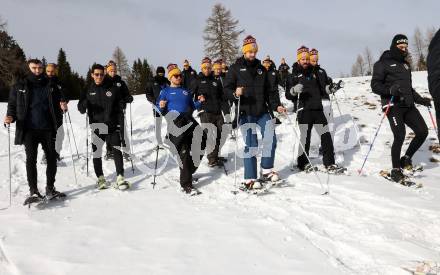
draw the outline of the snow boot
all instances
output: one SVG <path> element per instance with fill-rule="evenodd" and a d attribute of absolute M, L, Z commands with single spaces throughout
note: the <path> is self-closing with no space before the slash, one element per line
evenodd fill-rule
<path fill-rule="evenodd" d="M 393 181 L 399 183 L 406 179 L 400 168 L 393 168 L 390 173 L 390 176 Z"/>
<path fill-rule="evenodd" d="M 280 181 L 280 178 L 277 172 L 273 171 L 270 171 L 270 172 L 262 174 L 260 178 L 263 182 L 276 182 Z"/>
<path fill-rule="evenodd" d="M 100 190 L 107 189 L 108 187 L 105 177 L 103 175 L 99 177 L 97 183 L 97 188 Z"/>
<path fill-rule="evenodd" d="M 328 166 L 327 165 L 326 169 L 329 174 L 343 174 L 347 169 L 336 164 L 333 164 Z"/>
<path fill-rule="evenodd" d="M 130 184 L 129 182 L 125 180 L 124 176 L 120 175 L 117 176 L 116 184 L 118 189 L 121 190 L 125 190 L 130 188 Z"/>
<path fill-rule="evenodd" d="M 413 167 L 411 158 L 405 155 L 402 158 L 401 156 L 400 162 L 400 166 L 402 169 L 410 171 L 413 170 Z"/>

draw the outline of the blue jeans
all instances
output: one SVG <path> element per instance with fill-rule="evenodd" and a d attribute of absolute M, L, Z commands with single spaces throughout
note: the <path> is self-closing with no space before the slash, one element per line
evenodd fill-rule
<path fill-rule="evenodd" d="M 239 123 L 245 144 L 244 153 L 244 168 L 245 170 L 244 179 L 257 179 L 257 160 L 256 156 L 258 152 L 258 139 L 256 130 L 258 125 L 263 138 L 263 143 L 261 163 L 261 168 L 266 169 L 272 169 L 274 165 L 275 151 L 277 142 L 275 132 L 275 121 L 271 119 L 270 114 L 266 113 L 259 116 L 246 116 L 240 117 Z"/>

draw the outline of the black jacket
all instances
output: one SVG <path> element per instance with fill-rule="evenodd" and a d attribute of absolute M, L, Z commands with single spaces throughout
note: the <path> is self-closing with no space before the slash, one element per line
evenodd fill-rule
<path fill-rule="evenodd" d="M 373 93 L 380 95 L 383 108 L 388 104 L 391 98 L 390 87 L 396 84 L 400 85 L 402 96 L 399 96 L 393 99 L 391 106 L 395 105 L 401 107 L 410 107 L 414 106 L 414 103 L 418 103 L 421 97 L 412 87 L 412 78 L 410 65 L 407 62 L 399 60 L 393 56 L 389 50 L 383 53 L 379 61 L 374 64 L 373 70 L 373 74 L 371 82 L 371 86 Z"/>
<path fill-rule="evenodd" d="M 326 72 L 320 65 L 317 65 L 313 67 L 313 69 L 317 76 L 320 81 L 322 80 L 325 84 L 325 87 L 333 85 L 333 80 L 329 77 L 328 76 Z M 329 100 L 330 98 L 328 93 L 326 92 L 325 92 L 322 97 L 324 99 Z"/>
<path fill-rule="evenodd" d="M 286 98 L 295 102 L 296 98 L 291 95 L 290 89 L 298 84 L 303 84 L 303 92 L 299 96 L 298 109 L 311 110 L 323 110 L 322 100 L 328 97 L 325 89 L 326 85 L 327 78 L 322 75 L 312 67 L 310 65 L 307 69 L 303 69 L 297 62 L 292 67 L 292 73 L 288 79 L 288 81 L 285 93 Z"/>
<path fill-rule="evenodd" d="M 284 83 L 287 80 L 289 73 L 290 68 L 288 64 L 286 63 L 279 65 L 278 71 L 280 76 L 280 81 Z"/>
<path fill-rule="evenodd" d="M 148 84 L 146 92 L 146 96 L 148 101 L 154 104 L 158 103 L 156 102 L 159 96 L 162 89 L 170 85 L 170 82 L 166 77 L 157 75 L 153 77 L 153 81 Z"/>
<path fill-rule="evenodd" d="M 440 31 L 437 31 L 429 46 L 429 53 L 427 59 L 428 75 L 429 91 L 432 96 L 436 101 L 440 101 Z"/>
<path fill-rule="evenodd" d="M 206 76 L 202 73 L 199 73 L 198 77 L 192 81 L 190 90 L 193 94 L 196 101 L 199 95 L 203 95 L 205 98 L 205 102 L 203 102 L 200 110 L 208 113 L 219 114 L 223 111 L 224 115 L 229 114 L 229 107 L 225 98 L 223 95 L 223 89 L 221 80 L 216 79 L 212 74 L 210 76 Z"/>
<path fill-rule="evenodd" d="M 183 78 L 183 82 L 182 87 L 188 90 L 189 90 L 192 82 L 197 76 L 197 72 L 190 66 L 189 67 L 186 71 L 185 68 L 182 72 Z"/>
<path fill-rule="evenodd" d="M 130 94 L 128 87 L 126 84 L 119 75 L 115 75 L 114 77 L 107 76 L 109 81 L 110 81 L 114 84 L 112 85 L 115 86 L 120 89 L 121 99 L 123 100 L 123 104 L 122 105 L 124 109 L 126 108 L 126 104 L 128 103 L 132 103 L 133 102 L 133 98 Z"/>
<path fill-rule="evenodd" d="M 230 66 L 224 82 L 224 91 L 227 97 L 232 100 L 236 100 L 234 94 L 237 87 L 244 87 L 244 93 L 241 97 L 240 102 L 240 115 L 258 116 L 269 111 L 276 111 L 277 107 L 281 105 L 279 95 L 274 89 L 269 80 L 267 71 L 261 64 L 260 60 L 257 59 L 251 62 L 247 61 L 242 57 L 237 59 L 235 63 Z"/>
<path fill-rule="evenodd" d="M 9 96 L 7 111 L 7 116 L 11 116 L 16 123 L 15 145 L 22 145 L 26 128 L 26 120 L 31 102 L 33 89 L 31 80 L 32 76 L 30 76 L 19 80 L 15 85 L 12 86 Z M 45 78 L 49 105 L 50 118 L 51 118 L 50 124 L 53 126 L 52 130 L 55 131 L 62 125 L 63 117 L 63 113 L 60 106 L 60 102 L 66 101 L 60 85 L 55 81 L 48 80 L 45 76 L 42 77 Z"/>
<path fill-rule="evenodd" d="M 109 127 L 109 131 L 120 125 L 120 117 L 123 116 L 123 110 L 125 103 L 122 90 L 117 85 L 113 85 L 113 82 L 108 79 L 105 79 L 102 85 L 98 86 L 94 83 L 86 90 L 82 92 L 78 104 L 78 109 L 82 115 L 87 112 L 90 123 L 104 123 Z"/>

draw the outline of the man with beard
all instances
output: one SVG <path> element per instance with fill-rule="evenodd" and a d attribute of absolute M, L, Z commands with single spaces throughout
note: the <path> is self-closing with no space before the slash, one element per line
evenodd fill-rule
<path fill-rule="evenodd" d="M 153 114 L 155 118 L 155 134 L 157 145 L 159 149 L 163 148 L 162 145 L 163 144 L 161 132 L 162 122 L 162 117 L 156 106 L 157 100 L 159 97 L 161 90 L 162 90 L 170 85 L 170 81 L 165 77 L 165 71 L 164 67 L 159 66 L 156 70 L 156 74 L 153 78 L 153 81 L 148 85 L 146 93 L 147 100 L 153 105 Z"/>
<path fill-rule="evenodd" d="M 334 174 L 342 173 L 345 169 L 335 164 L 335 160 L 333 142 L 328 127 L 328 123 L 323 110 L 322 99 L 328 96 L 326 92 L 326 83 L 327 79 L 320 79 L 319 76 L 310 65 L 310 55 L 308 47 L 302 46 L 297 51 L 297 62 L 292 67 L 292 73 L 287 86 L 286 94 L 286 98 L 293 101 L 296 97 L 298 104 L 298 114 L 297 118 L 300 126 L 301 143 L 303 144 L 305 151 L 302 150 L 297 160 L 297 166 L 300 170 L 308 172 L 313 168 L 308 158 L 310 146 L 312 128 L 315 127 L 321 138 L 321 145 L 323 156 L 323 163 L 327 171 Z"/>
<path fill-rule="evenodd" d="M 256 132 L 258 124 L 263 138 L 263 145 L 261 162 L 260 179 L 262 181 L 277 182 L 279 179 L 278 173 L 274 170 L 274 162 L 276 145 L 275 122 L 271 119 L 270 112 L 275 111 L 281 113 L 285 113 L 285 109 L 280 102 L 279 95 L 272 90 L 273 88 L 270 83 L 267 72 L 256 57 L 258 51 L 258 47 L 255 38 L 249 35 L 244 39 L 242 49 L 243 56 L 237 59 L 235 63 L 231 65 L 227 74 L 224 85 L 225 92 L 230 98 L 234 98 L 239 106 L 240 111 L 238 124 L 241 125 L 251 126 L 242 128 L 243 137 L 245 142 L 244 155 L 244 168 L 245 172 L 242 187 L 249 190 L 263 187 L 257 177 L 257 160 L 256 155 L 258 151 L 258 141 Z"/>
<path fill-rule="evenodd" d="M 182 76 L 183 74 L 183 79 L 182 88 L 189 90 L 190 87 L 193 80 L 197 77 L 197 73 L 191 66 L 188 60 L 184 60 L 183 67 Z"/>
<path fill-rule="evenodd" d="M 192 114 L 194 109 L 199 109 L 204 100 L 204 95 L 198 96 L 198 101 L 194 101 L 191 93 L 185 89 L 181 87 L 182 83 L 182 73 L 176 64 L 170 64 L 167 66 L 168 72 L 168 78 L 171 82 L 170 86 L 164 88 L 160 93 L 157 106 L 160 110 L 162 114 L 166 114 L 169 141 L 174 146 L 170 146 L 172 152 L 178 159 L 180 174 L 180 184 L 183 192 L 192 196 L 200 193 L 193 185 L 193 175 L 198 167 L 194 162 L 202 159 L 196 152 L 192 150 L 194 132 L 198 125 Z"/>
<path fill-rule="evenodd" d="M 280 82 L 283 88 L 284 88 L 285 90 L 290 68 L 288 64 L 286 63 L 285 58 L 282 58 L 281 61 L 281 63 L 278 69 L 278 70 L 280 77 Z"/>
<path fill-rule="evenodd" d="M 222 111 L 225 115 L 229 115 L 229 108 L 227 102 L 224 97 L 223 92 L 222 82 L 213 76 L 211 60 L 206 56 L 201 63 L 201 72 L 191 85 L 191 91 L 195 99 L 202 95 L 206 100 L 201 105 L 199 115 L 201 122 L 205 124 L 209 124 L 215 126 L 215 132 L 213 132 L 208 129 L 204 130 L 203 147 L 205 149 L 206 145 L 213 145 L 213 150 L 208 155 L 208 166 L 210 167 L 221 166 L 226 159 L 219 157 L 221 146 L 220 147 L 222 129 L 224 122 Z"/>
<path fill-rule="evenodd" d="M 39 192 L 37 184 L 37 168 L 36 164 L 38 149 L 40 143 L 47 158 L 46 179 L 46 198 L 50 200 L 55 197 L 65 197 L 65 195 L 56 190 L 54 185 L 57 168 L 57 157 L 55 147 L 55 137 L 58 128 L 61 124 L 63 116 L 63 112 L 67 112 L 67 103 L 60 89 L 44 75 L 42 62 L 37 59 L 32 59 L 28 61 L 29 74 L 23 79 L 18 80 L 11 90 L 8 101 L 7 112 L 4 122 L 7 126 L 16 121 L 15 145 L 25 145 L 27 179 L 30 191 L 30 196 L 26 199 L 25 204 L 39 201 L 44 198 Z"/>
<path fill-rule="evenodd" d="M 392 165 L 392 169 L 390 175 L 393 181 L 400 182 L 405 179 L 402 169 L 412 170 L 412 157 L 424 142 L 428 134 L 428 128 L 423 118 L 416 107 L 415 103 L 430 107 L 431 106 L 430 99 L 421 97 L 412 86 L 412 78 L 410 65 L 406 60 L 408 53 L 408 38 L 404 35 L 398 34 L 393 39 L 389 50 L 385 51 L 382 55 L 379 61 L 374 64 L 371 86 L 373 92 L 381 96 L 382 105 L 384 111 L 388 111 L 387 115 L 394 138 L 393 144 L 391 149 Z M 409 126 L 415 134 L 404 156 L 401 157 L 401 150 L 405 139 L 406 133 L 405 125 Z"/>

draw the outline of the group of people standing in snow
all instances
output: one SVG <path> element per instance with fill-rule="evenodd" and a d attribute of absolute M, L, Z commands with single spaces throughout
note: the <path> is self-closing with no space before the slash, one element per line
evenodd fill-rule
<path fill-rule="evenodd" d="M 184 193 L 193 194 L 199 191 L 193 187 L 193 176 L 206 152 L 209 167 L 223 166 L 227 159 L 220 157 L 221 148 L 230 133 L 235 137 L 236 129 L 240 129 L 245 145 L 243 149 L 244 179 L 241 184 L 243 190 L 261 189 L 266 182 L 276 182 L 281 179 L 274 166 L 277 145 L 276 124 L 280 122 L 278 118 L 287 117 L 287 108 L 281 103 L 279 86 L 283 88 L 286 99 L 292 101 L 300 131 L 301 149 L 297 159 L 298 170 L 309 172 L 315 169 L 309 158 L 312 128 L 316 129 L 320 136 L 325 172 L 337 174 L 347 170 L 335 162 L 334 146 L 322 102 L 341 88 L 341 82 L 335 84 L 319 64 L 319 51 L 302 46 L 297 51 L 297 61 L 290 68 L 283 58 L 277 71 L 273 61 L 268 57 L 262 61 L 257 59 L 258 45 L 254 37 L 248 36 L 243 40 L 241 57 L 228 67 L 222 60 L 213 61 L 206 56 L 201 62 L 201 71 L 198 75 L 185 59 L 183 71 L 175 64 L 157 68 L 156 73 L 146 92 L 147 99 L 153 107 L 157 151 L 165 143 L 178 162 L 180 171 L 180 184 Z M 55 147 L 58 129 L 62 128 L 63 118 L 68 111 L 67 100 L 62 93 L 64 88 L 51 71 L 57 69 L 53 63 L 44 68 L 40 60 L 32 59 L 28 61 L 30 72 L 26 78 L 19 80 L 10 92 L 7 114 L 3 123 L 8 125 L 16 121 L 15 144 L 25 145 L 27 175 L 31 197 L 42 198 L 37 186 L 37 172 L 36 165 L 38 144 L 42 144 L 47 160 L 47 179 L 46 196 L 51 197 L 62 194 L 55 189 L 54 184 L 60 149 Z M 392 163 L 391 178 L 398 183 L 405 177 L 401 170 L 411 168 L 413 156 L 424 142 L 428 134 L 428 128 L 415 104 L 431 107 L 431 99 L 422 97 L 412 87 L 411 70 L 406 58 L 408 51 L 408 38 L 403 35 L 395 35 L 389 48 L 375 65 L 371 85 L 373 92 L 380 95 L 385 113 L 395 138 L 391 149 Z M 86 114 L 92 137 L 93 163 L 99 190 L 109 187 L 102 169 L 101 151 L 104 141 L 109 145 L 116 168 L 116 187 L 122 190 L 129 188 L 130 184 L 124 177 L 124 154 L 130 154 L 126 149 L 125 109 L 133 100 L 125 83 L 116 73 L 116 64 L 111 62 L 105 67 L 96 63 L 91 70 L 92 84 L 82 92 L 77 107 L 81 114 Z M 440 98 L 434 93 L 440 93 L 440 44 L 429 49 L 437 54 L 427 64 L 433 68 L 429 83 L 437 109 L 437 121 L 439 117 Z M 405 136 L 405 124 L 416 133 L 405 154 L 401 157 L 401 151 Z M 259 170 L 257 158 L 259 151 L 257 129 L 263 138 Z M 167 134 L 164 142 L 162 138 L 161 128 L 163 117 L 167 123 Z M 439 33 L 432 42 L 439 44 Z"/>

